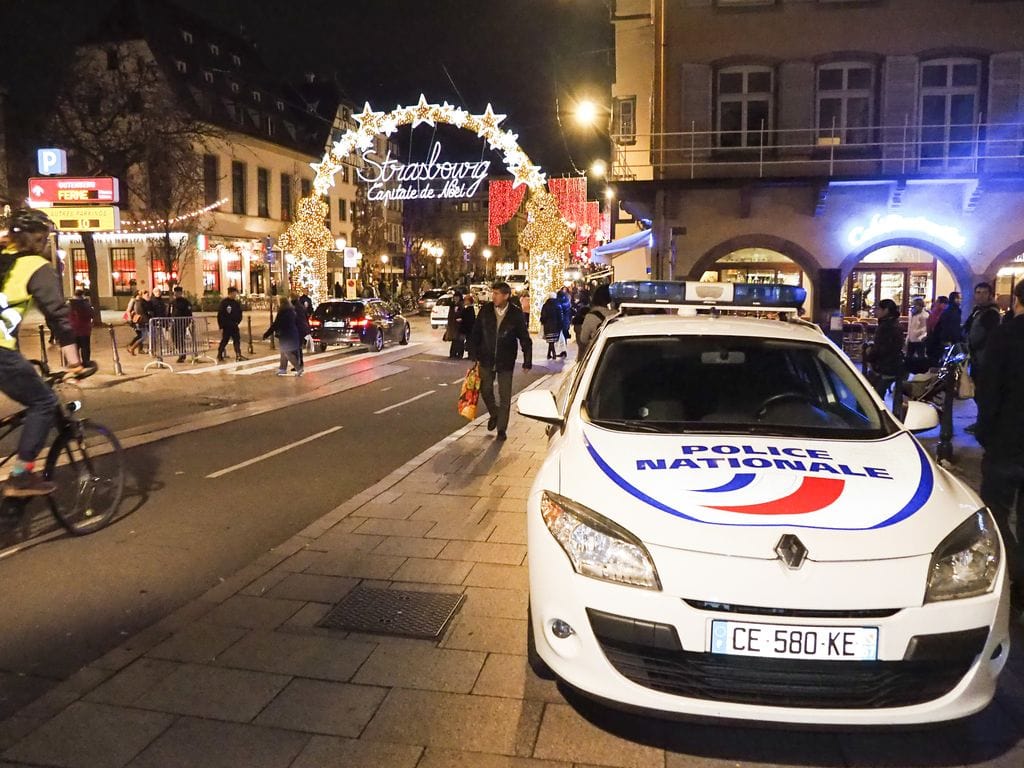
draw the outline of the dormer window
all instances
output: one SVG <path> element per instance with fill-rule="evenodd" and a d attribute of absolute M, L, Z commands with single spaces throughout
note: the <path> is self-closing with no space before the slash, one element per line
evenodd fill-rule
<path fill-rule="evenodd" d="M 232 92 L 237 94 L 239 91 L 239 85 L 236 83 L 231 83 L 230 87 Z"/>
<path fill-rule="evenodd" d="M 215 44 L 211 43 L 209 46 L 210 53 L 215 56 L 218 56 L 220 52 L 219 46 Z"/>
<path fill-rule="evenodd" d="M 181 35 L 182 33 L 182 38 L 186 43 L 191 44 L 195 41 L 191 32 L 182 29 Z"/>
<path fill-rule="evenodd" d="M 237 54 L 233 54 L 235 55 L 232 55 L 232 60 L 233 64 L 237 67 L 240 67 L 242 62 L 241 63 L 241 58 Z"/>
<path fill-rule="evenodd" d="M 183 74 L 187 73 L 187 63 L 181 60 L 176 60 L 175 64 L 178 72 Z"/>
<path fill-rule="evenodd" d="M 203 75 L 205 82 L 213 84 L 214 80 L 214 76 L 212 72 L 208 71 L 203 71 Z"/>
<path fill-rule="evenodd" d="M 259 91 L 252 91 L 252 98 L 255 103 L 260 103 L 261 101 L 261 95 Z"/>
<path fill-rule="evenodd" d="M 283 112 L 285 108 L 285 104 L 284 104 L 283 100 L 277 100 L 276 105 L 278 111 Z"/>

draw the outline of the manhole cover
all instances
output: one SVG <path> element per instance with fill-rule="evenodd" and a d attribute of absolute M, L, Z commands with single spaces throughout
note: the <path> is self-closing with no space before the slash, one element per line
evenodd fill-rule
<path fill-rule="evenodd" d="M 430 639 L 439 637 L 465 597 L 461 594 L 422 592 L 418 591 L 364 588 L 355 588 L 319 622 L 318 626 L 327 628 Z"/>

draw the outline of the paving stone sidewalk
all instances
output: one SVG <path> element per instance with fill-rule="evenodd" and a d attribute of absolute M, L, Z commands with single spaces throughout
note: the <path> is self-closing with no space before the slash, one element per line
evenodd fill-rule
<path fill-rule="evenodd" d="M 0 726 L 0 766 L 61 766 L 67 768 L 305 768 L 386 766 L 396 768 L 560 768 L 591 766 L 686 768 L 693 766 L 1024 766 L 1024 663 L 1016 650 L 996 703 L 983 714 L 957 725 L 923 733 L 801 733 L 673 723 L 608 711 L 530 673 L 525 658 L 527 587 L 524 499 L 545 452 L 544 426 L 514 416 L 506 443 L 497 443 L 479 419 L 435 446 L 194 601 L 121 645 Z M 341 632 L 315 626 L 333 604 L 358 586 L 464 593 L 463 605 L 440 642 Z"/>

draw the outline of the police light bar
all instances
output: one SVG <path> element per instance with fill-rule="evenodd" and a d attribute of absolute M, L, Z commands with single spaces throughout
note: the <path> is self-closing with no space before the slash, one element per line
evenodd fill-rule
<path fill-rule="evenodd" d="M 806 289 L 798 286 L 778 284 L 716 283 L 693 281 L 623 281 L 610 284 L 611 299 L 618 304 L 665 306 L 696 306 L 751 307 L 765 309 L 801 309 L 806 299 Z"/>

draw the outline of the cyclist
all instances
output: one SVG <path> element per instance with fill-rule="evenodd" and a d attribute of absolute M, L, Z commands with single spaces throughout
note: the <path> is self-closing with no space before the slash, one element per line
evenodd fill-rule
<path fill-rule="evenodd" d="M 73 332 L 69 323 L 69 309 L 63 299 L 57 274 L 43 255 L 53 223 L 41 210 L 17 209 L 8 218 L 9 240 L 0 253 L 0 391 L 26 408 L 26 416 L 19 440 L 16 460 L 2 494 L 9 497 L 28 497 L 51 494 L 56 488 L 55 484 L 45 480 L 34 471 L 35 460 L 45 444 L 58 401 L 55 395 L 40 377 L 34 366 L 19 353 L 18 330 L 33 299 L 38 304 L 67 361 L 67 373 L 76 378 L 93 373 L 95 365 L 85 366 L 81 363 Z"/>

